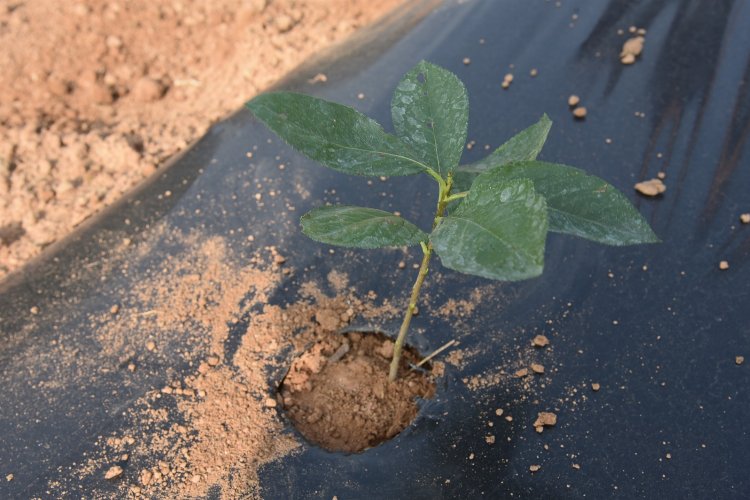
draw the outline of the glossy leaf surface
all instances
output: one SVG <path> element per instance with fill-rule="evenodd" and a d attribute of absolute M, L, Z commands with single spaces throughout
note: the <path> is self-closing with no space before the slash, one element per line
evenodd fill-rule
<path fill-rule="evenodd" d="M 312 210 L 301 218 L 302 231 L 313 240 L 329 244 L 348 247 L 369 248 L 408 246 L 417 244 L 421 241 L 427 241 L 427 235 L 413 224 L 398 216 L 381 210 L 352 206 L 324 206 Z"/>
<path fill-rule="evenodd" d="M 523 179 L 506 180 L 498 172 L 491 171 L 478 176 L 471 191 L 455 212 L 442 219 L 430 237 L 432 243 L 444 266 L 465 273 L 493 279 L 511 281 L 526 279 L 540 275 L 543 269 L 545 241 L 547 230 L 547 208 L 544 198 L 535 192 L 532 181 Z"/>
<path fill-rule="evenodd" d="M 505 179 L 529 179 L 533 181 L 535 190 L 546 198 L 550 231 L 570 234 L 608 245 L 626 245 L 658 242 L 659 240 L 646 221 L 624 194 L 602 179 L 588 174 L 582 170 L 565 165 L 534 161 L 506 165 L 493 170 Z"/>
<path fill-rule="evenodd" d="M 468 99 L 464 85 L 453 73 L 432 64 L 422 61 L 406 74 L 395 90 L 391 107 L 394 126 L 399 137 L 416 151 L 421 161 L 434 169 L 444 178 L 457 167 L 466 141 L 468 121 Z"/>
<path fill-rule="evenodd" d="M 349 174 L 372 176 L 397 176 L 414 174 L 428 170 L 426 166 L 421 164 L 416 153 L 397 137 L 386 133 L 378 123 L 350 107 L 301 94 L 286 92 L 275 92 L 260 95 L 246 104 L 253 114 L 286 142 L 306 156 L 330 168 Z"/>
<path fill-rule="evenodd" d="M 455 191 L 461 191 L 468 190 L 476 176 L 480 173 L 492 168 L 514 162 L 535 160 L 540 152 L 548 136 L 552 123 L 545 113 L 538 122 L 518 133 L 486 157 L 472 164 L 460 166 L 455 174 L 454 181 Z"/>

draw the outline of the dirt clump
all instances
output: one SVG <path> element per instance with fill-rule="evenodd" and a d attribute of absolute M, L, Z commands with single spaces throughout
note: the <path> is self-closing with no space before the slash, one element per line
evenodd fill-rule
<path fill-rule="evenodd" d="M 654 178 L 646 181 L 640 182 L 635 184 L 634 188 L 642 195 L 652 197 L 660 195 L 666 191 L 666 187 L 662 181 L 658 178 Z"/>
<path fill-rule="evenodd" d="M 535 421 L 533 425 L 535 429 L 538 433 L 542 432 L 544 427 L 551 427 L 557 425 L 557 414 L 550 412 L 539 412 Z"/>
<path fill-rule="evenodd" d="M 536 335 L 532 340 L 532 346 L 537 347 L 545 347 L 549 345 L 549 340 L 546 336 L 539 334 L 541 335 Z"/>
<path fill-rule="evenodd" d="M 418 413 L 417 398 L 430 399 L 435 393 L 434 382 L 429 375 L 409 369 L 409 363 L 416 363 L 419 358 L 414 351 L 407 349 L 402 359 L 400 377 L 391 384 L 387 378 L 390 359 L 386 354 L 391 353 L 393 341 L 381 334 L 367 333 L 352 333 L 341 335 L 332 332 L 316 343 L 294 361 L 280 388 L 280 400 L 296 427 L 307 440 L 330 451 L 359 452 L 392 438 L 409 425 Z"/>
<path fill-rule="evenodd" d="M 644 37 L 639 35 L 628 39 L 624 42 L 620 56 L 621 64 L 628 65 L 635 63 L 637 57 L 642 53 L 644 45 L 645 39 Z"/>

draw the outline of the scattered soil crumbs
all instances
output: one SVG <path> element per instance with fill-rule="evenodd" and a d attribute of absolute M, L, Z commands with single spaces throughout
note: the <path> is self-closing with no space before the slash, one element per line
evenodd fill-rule
<path fill-rule="evenodd" d="M 0 3 L 0 161 L 0 277 L 16 269 L 88 217 L 119 198 L 121 194 L 155 171 L 156 167 L 201 136 L 212 122 L 239 108 L 247 100 L 324 47 L 336 42 L 400 4 L 402 0 L 371 2 L 363 0 L 185 0 L 166 2 L 131 0 L 127 2 L 28 0 Z"/>
<path fill-rule="evenodd" d="M 542 432 L 544 427 L 551 427 L 557 425 L 557 414 L 550 412 L 539 412 L 536 420 L 533 425 L 535 429 L 538 433 Z"/>
<path fill-rule="evenodd" d="M 666 191 L 666 187 L 662 181 L 659 177 L 645 181 L 634 184 L 636 191 L 645 196 L 654 197 L 660 195 Z"/>
<path fill-rule="evenodd" d="M 624 43 L 620 55 L 621 64 L 628 65 L 635 63 L 636 59 L 642 52 L 645 40 L 643 36 L 639 35 L 628 39 Z"/>
<path fill-rule="evenodd" d="M 358 452 L 374 446 L 393 437 L 409 425 L 419 411 L 415 398 L 432 398 L 435 389 L 433 380 L 422 373 L 410 370 L 408 362 L 416 363 L 420 358 L 415 352 L 407 350 L 402 358 L 399 378 L 393 384 L 387 380 L 390 361 L 393 350 L 393 341 L 383 335 L 368 333 L 351 333 L 342 335 L 330 332 L 295 360 L 281 387 L 280 394 L 284 407 L 297 428 L 308 440 L 330 451 Z"/>
<path fill-rule="evenodd" d="M 312 345 L 331 345 L 338 329 L 357 317 L 390 320 L 393 308 L 390 304 L 375 305 L 376 297 L 358 300 L 343 273 L 333 273 L 327 277 L 338 296 L 328 298 L 313 282 L 300 285 L 300 300 L 286 307 L 268 305 L 268 296 L 285 276 L 282 267 L 274 264 L 276 253 L 267 248 L 256 248 L 252 258 L 238 258 L 221 237 L 171 232 L 160 226 L 153 229 L 150 237 L 129 250 L 149 261 L 153 248 L 165 239 L 186 250 L 153 268 L 130 265 L 129 272 L 140 273 L 136 288 L 120 291 L 118 297 L 90 318 L 105 360 L 124 372 L 124 385 L 139 387 L 144 377 L 158 381 L 123 412 L 126 421 L 117 432 L 97 439 L 94 452 L 76 463 L 48 485 L 57 497 L 76 496 L 77 483 L 92 477 L 104 487 L 117 486 L 120 496 L 134 498 L 202 498 L 218 487 L 223 498 L 261 498 L 257 472 L 262 465 L 295 451 L 301 445 L 280 416 L 274 389 L 294 356 Z M 102 368 L 102 357 L 81 358 L 78 354 L 55 351 L 55 361 L 81 367 L 76 373 L 88 377 Z M 179 373 L 171 367 L 181 358 L 191 367 Z M 337 347 L 329 354 L 340 353 L 339 365 L 350 364 L 351 360 Z M 404 379 L 406 394 L 413 389 L 410 375 Z M 386 363 L 381 341 L 377 359 Z M 83 384 L 74 379 L 58 381 L 62 384 Z M 351 356 L 358 349 L 350 336 Z M 119 304 L 117 314 L 111 313 L 111 304 Z M 415 392 L 429 396 L 432 388 Z M 398 408 L 403 415 L 411 410 Z"/>

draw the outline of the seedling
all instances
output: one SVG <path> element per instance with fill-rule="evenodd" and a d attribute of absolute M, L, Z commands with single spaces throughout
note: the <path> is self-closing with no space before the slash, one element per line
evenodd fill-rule
<path fill-rule="evenodd" d="M 423 60 L 405 75 L 394 91 L 391 107 L 395 135 L 386 133 L 378 123 L 352 108 L 302 94 L 283 92 L 264 93 L 246 104 L 256 117 L 298 151 L 330 168 L 349 174 L 371 176 L 398 176 L 425 174 L 438 184 L 438 199 L 430 233 L 401 217 L 381 210 L 354 206 L 324 206 L 311 210 L 300 219 L 303 232 L 316 241 L 339 246 L 365 248 L 421 246 L 423 256 L 396 341 L 388 378 L 392 381 L 397 377 L 400 356 L 433 252 L 438 254 L 444 267 L 494 280 L 517 281 L 539 276 L 543 271 L 545 240 L 548 231 L 570 234 L 612 246 L 659 242 L 654 232 L 625 196 L 605 181 L 573 167 L 536 160 L 552 124 L 546 115 L 478 162 L 459 166 L 467 135 L 468 99 L 464 85 L 453 73 Z"/>

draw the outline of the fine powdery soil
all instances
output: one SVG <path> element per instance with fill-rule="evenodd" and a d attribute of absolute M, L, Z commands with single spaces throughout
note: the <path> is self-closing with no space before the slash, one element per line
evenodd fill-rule
<path fill-rule="evenodd" d="M 225 0 L 123 1 L 85 0 L 25 0 L 0 2 L 0 278 L 22 265 L 153 173 L 161 165 L 203 135 L 206 129 L 313 55 L 394 9 L 403 0 Z M 326 85 L 327 78 L 321 73 L 317 85 Z"/>
<path fill-rule="evenodd" d="M 399 377 L 393 384 L 388 381 L 388 369 L 393 350 L 393 341 L 382 334 L 370 333 L 356 333 L 340 334 L 332 333 L 322 338 L 294 361 L 280 388 L 279 399 L 294 425 L 307 440 L 328 450 L 355 453 L 377 445 L 395 436 L 412 422 L 418 411 L 417 398 L 428 399 L 434 396 L 435 385 L 432 377 L 419 370 L 410 370 L 409 363 L 417 363 L 420 359 L 416 351 L 405 349 L 401 362 Z"/>

